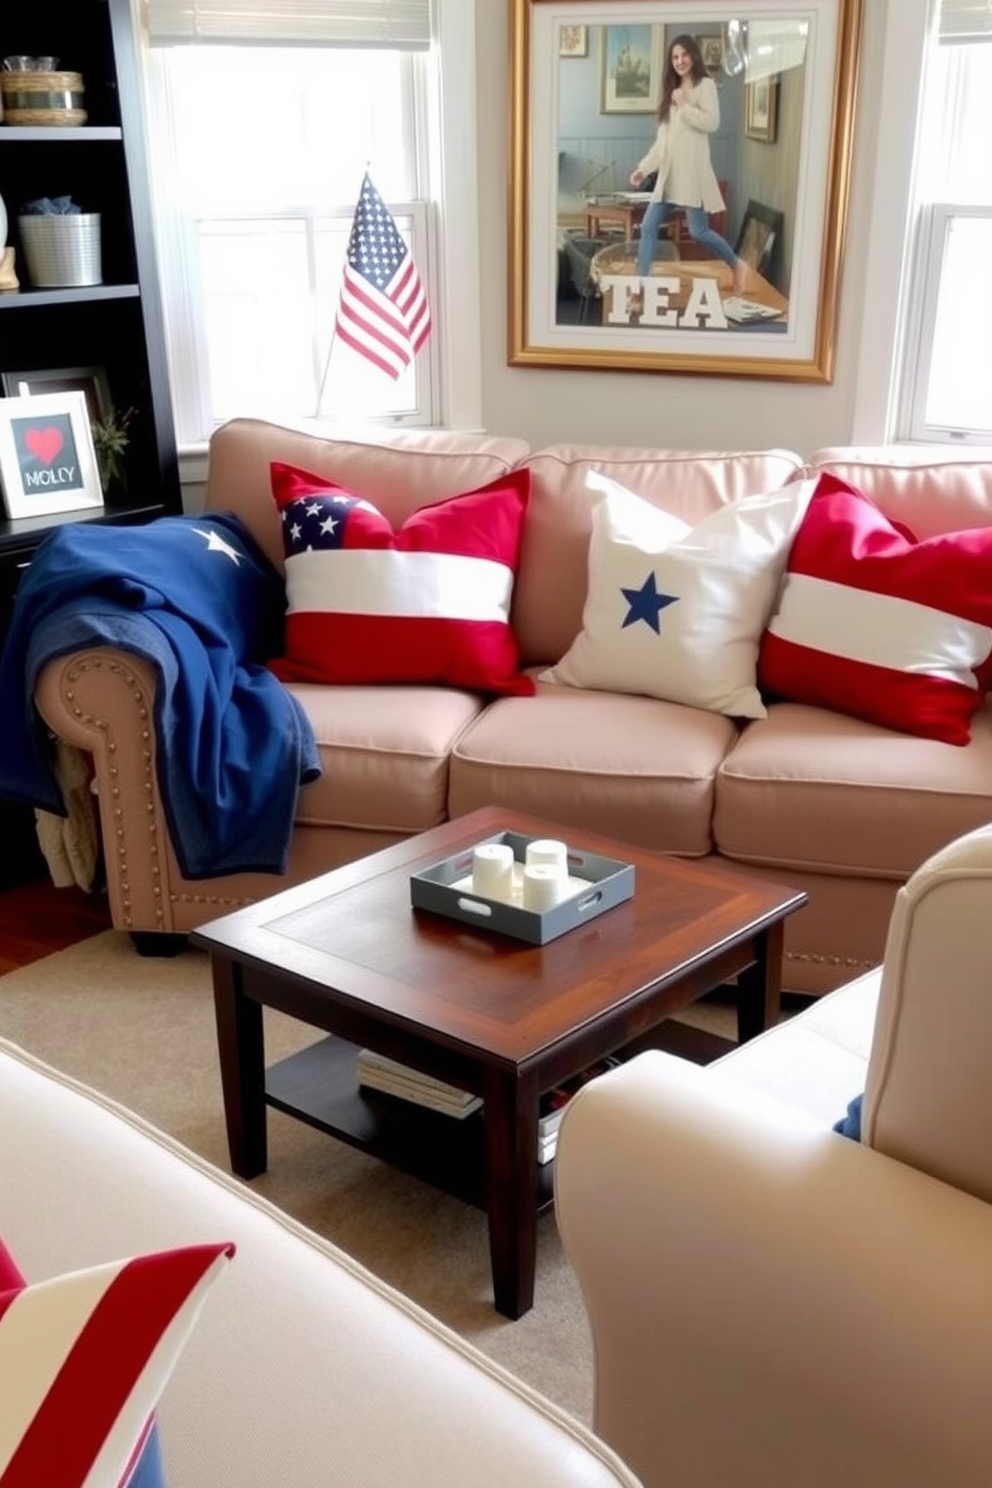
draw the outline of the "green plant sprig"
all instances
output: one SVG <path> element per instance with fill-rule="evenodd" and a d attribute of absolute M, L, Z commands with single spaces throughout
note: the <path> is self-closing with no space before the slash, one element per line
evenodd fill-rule
<path fill-rule="evenodd" d="M 110 483 L 123 477 L 123 457 L 129 442 L 129 428 L 137 412 L 133 406 L 120 413 L 112 407 L 102 417 L 91 420 L 91 431 L 104 490 Z"/>

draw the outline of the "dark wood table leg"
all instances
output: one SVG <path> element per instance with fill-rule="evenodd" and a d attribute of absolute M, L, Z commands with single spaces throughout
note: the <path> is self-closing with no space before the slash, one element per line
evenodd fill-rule
<path fill-rule="evenodd" d="M 756 960 L 737 977 L 737 1000 L 738 1042 L 742 1043 L 777 1024 L 781 1013 L 782 962 L 784 938 L 784 924 L 780 921 L 756 937 Z"/>
<path fill-rule="evenodd" d="M 263 1011 L 260 1003 L 245 996 L 242 990 L 242 969 L 229 961 L 216 956 L 211 959 L 220 1068 L 230 1158 L 233 1172 L 242 1178 L 252 1178 L 265 1171 L 267 1164 L 267 1137 L 265 1091 Z"/>
<path fill-rule="evenodd" d="M 515 1321 L 533 1306 L 536 1263 L 538 1090 L 535 1076 L 516 1077 L 489 1070 L 485 1076 L 484 1093 L 486 1156 L 486 1196 L 495 1305 L 497 1311 Z"/>

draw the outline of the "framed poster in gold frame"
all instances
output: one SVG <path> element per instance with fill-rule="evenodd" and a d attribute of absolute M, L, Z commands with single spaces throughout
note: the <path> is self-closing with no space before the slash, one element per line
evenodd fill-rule
<path fill-rule="evenodd" d="M 862 0 L 765 0 L 753 13 L 707 0 L 511 0 L 511 43 L 508 361 L 511 365 L 719 375 L 825 383 L 833 378 L 838 296 L 851 171 Z M 706 140 L 722 206 L 711 197 L 693 220 L 687 207 L 667 196 L 657 249 L 649 252 L 652 196 L 664 196 L 668 180 L 631 181 L 631 174 L 663 138 L 660 158 L 669 162 L 677 143 L 672 96 L 679 86 L 694 104 L 717 113 Z M 603 112 L 603 50 L 619 25 L 652 39 L 646 56 L 658 58 L 653 111 Z M 738 268 L 733 249 L 750 196 L 782 214 L 774 283 L 758 270 Z M 580 23 L 587 29 L 588 56 L 559 59 L 559 31 Z M 580 316 L 570 304 L 568 261 L 586 255 Z M 693 59 L 690 79 L 674 74 L 672 58 L 677 44 Z M 708 41 L 705 59 L 698 38 Z"/>

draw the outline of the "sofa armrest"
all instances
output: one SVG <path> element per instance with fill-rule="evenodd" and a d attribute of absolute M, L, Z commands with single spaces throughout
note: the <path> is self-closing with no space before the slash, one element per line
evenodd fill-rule
<path fill-rule="evenodd" d="M 252 1191 L 123 1108 L 4 1041 L 0 1041 L 0 1129 L 5 1134 L 0 1203 L 0 1233 L 30 1280 L 174 1245 L 231 1240 L 238 1249 L 230 1270 L 205 1307 L 168 1385 L 158 1413 L 169 1482 L 190 1488 L 305 1488 L 334 1484 L 357 1488 L 503 1488 L 640 1488 L 634 1477 L 589 1430 L 343 1253 Z"/>
<path fill-rule="evenodd" d="M 112 918 L 116 928 L 169 931 L 173 928 L 167 890 L 169 834 L 156 779 L 153 710 L 157 681 L 154 666 L 137 656 L 108 647 L 95 647 L 60 656 L 44 665 L 36 683 L 35 701 L 42 718 L 56 736 L 92 756 Z"/>
<path fill-rule="evenodd" d="M 648 1485 L 753 1488 L 856 1488 L 924 1488 L 943 1481 L 962 1487 L 987 1483 L 992 1437 L 987 1388 L 992 1363 L 992 1208 L 968 1195 L 835 1133 L 714 1071 L 652 1051 L 592 1083 L 572 1100 L 563 1122 L 557 1154 L 556 1209 L 563 1241 L 580 1280 L 593 1331 L 596 1367 L 595 1426 Z"/>

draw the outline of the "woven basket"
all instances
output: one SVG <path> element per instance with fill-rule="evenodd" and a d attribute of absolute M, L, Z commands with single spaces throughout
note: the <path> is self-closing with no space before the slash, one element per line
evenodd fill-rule
<path fill-rule="evenodd" d="M 50 71 L 24 71 L 20 72 L 0 72 L 0 91 L 3 107 L 3 124 L 16 126 L 47 125 L 66 126 L 84 124 L 88 114 L 83 106 L 84 94 L 83 76 L 76 72 Z"/>

